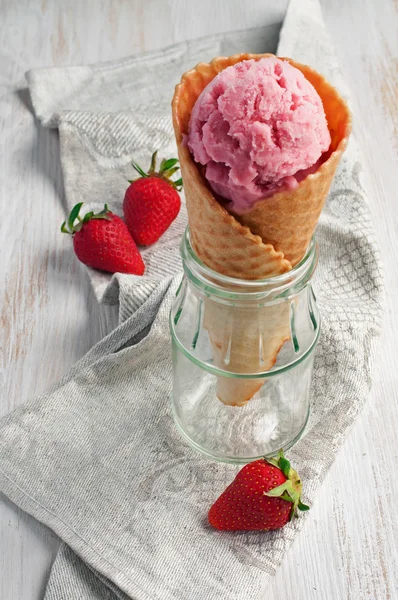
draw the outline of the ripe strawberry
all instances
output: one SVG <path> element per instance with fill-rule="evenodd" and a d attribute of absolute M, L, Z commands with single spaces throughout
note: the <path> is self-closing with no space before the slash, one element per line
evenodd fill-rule
<path fill-rule="evenodd" d="M 293 516 L 297 516 L 297 509 L 304 511 L 310 508 L 301 502 L 302 484 L 296 471 L 292 469 L 289 462 L 281 450 L 275 458 L 258 460 L 244 466 L 234 480 L 216 501 L 210 509 L 208 516 L 209 523 L 214 527 L 221 530 L 273 530 L 283 527 Z"/>
<path fill-rule="evenodd" d="M 78 203 L 71 211 L 67 224 L 64 222 L 61 227 L 61 231 L 72 235 L 75 254 L 80 261 L 88 266 L 104 271 L 126 273 L 140 275 L 144 274 L 145 266 L 137 247 L 122 219 L 108 210 L 106 203 L 102 212 L 96 214 L 89 212 L 81 219 L 79 213 L 83 203 Z"/>
<path fill-rule="evenodd" d="M 156 173 L 156 158 L 157 152 L 153 153 L 149 173 L 144 172 L 136 163 L 132 163 L 133 167 L 137 170 L 141 177 L 131 181 L 129 186 L 126 190 L 123 207 L 125 221 L 132 236 L 136 243 L 140 245 L 149 245 L 157 241 L 160 237 L 169 227 L 179 213 L 181 202 L 178 192 L 182 189 L 182 179 L 173 182 L 170 178 L 179 168 L 177 159 L 162 160 L 159 171 Z"/>

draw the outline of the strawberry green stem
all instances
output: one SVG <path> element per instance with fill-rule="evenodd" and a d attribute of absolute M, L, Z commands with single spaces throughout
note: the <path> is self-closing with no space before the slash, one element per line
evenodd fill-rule
<path fill-rule="evenodd" d="M 157 150 L 152 154 L 150 166 L 149 173 L 155 173 L 156 169 L 156 164 L 157 152 L 158 152 Z"/>
<path fill-rule="evenodd" d="M 61 226 L 61 232 L 71 235 L 81 230 L 84 224 L 93 219 L 99 219 L 110 220 L 109 216 L 110 212 L 107 204 L 104 205 L 104 209 L 100 212 L 95 214 L 93 211 L 88 212 L 82 218 L 79 213 L 84 203 L 78 203 L 73 207 L 69 216 L 67 220 Z M 77 224 L 74 223 L 77 221 Z"/>
<path fill-rule="evenodd" d="M 158 173 L 156 170 L 157 150 L 152 154 L 150 166 L 148 172 L 145 172 L 136 162 L 132 161 L 133 168 L 137 171 L 141 178 L 147 178 L 152 176 L 161 178 L 165 180 L 178 191 L 181 191 L 183 186 L 182 177 L 175 181 L 170 178 L 179 170 L 178 158 L 162 159 Z M 130 184 L 137 180 L 128 180 Z"/>
<path fill-rule="evenodd" d="M 264 493 L 264 495 L 271 497 L 279 497 L 291 503 L 292 505 L 290 516 L 290 520 L 297 515 L 297 510 L 305 511 L 309 510 L 310 507 L 301 502 L 302 484 L 298 474 L 291 466 L 289 461 L 285 458 L 282 450 L 280 450 L 277 456 L 272 458 L 264 458 L 268 463 L 280 469 L 287 479 L 284 483 Z"/>

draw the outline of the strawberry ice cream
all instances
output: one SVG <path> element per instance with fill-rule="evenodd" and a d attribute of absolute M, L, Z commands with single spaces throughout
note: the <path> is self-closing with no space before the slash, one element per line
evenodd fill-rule
<path fill-rule="evenodd" d="M 239 214 L 249 211 L 257 201 L 268 197 L 278 191 L 296 188 L 300 180 L 310 173 L 315 171 L 322 161 L 322 156 L 329 148 L 331 139 L 321 99 L 312 85 L 299 70 L 286 61 L 271 57 L 256 60 L 246 60 L 229 67 L 219 73 L 201 93 L 193 109 L 189 125 L 188 146 L 196 162 L 205 166 L 206 179 L 215 193 L 230 201 L 227 209 Z"/>

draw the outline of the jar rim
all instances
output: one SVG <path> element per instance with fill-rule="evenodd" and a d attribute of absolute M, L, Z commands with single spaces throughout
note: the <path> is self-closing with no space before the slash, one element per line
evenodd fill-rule
<path fill-rule="evenodd" d="M 290 271 L 274 276 L 261 279 L 243 279 L 232 277 L 222 274 L 207 266 L 196 254 L 191 243 L 189 225 L 185 231 L 181 243 L 181 254 L 185 272 L 190 279 L 194 278 L 197 283 L 206 285 L 207 290 L 216 295 L 233 294 L 237 296 L 259 295 L 285 291 L 300 284 L 305 285 L 312 275 L 316 267 L 318 258 L 318 249 L 314 235 L 312 238 L 305 254 L 298 264 L 293 267 Z"/>

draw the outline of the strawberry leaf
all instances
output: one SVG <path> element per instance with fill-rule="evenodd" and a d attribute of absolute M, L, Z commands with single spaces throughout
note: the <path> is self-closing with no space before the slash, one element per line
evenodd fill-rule
<path fill-rule="evenodd" d="M 294 503 L 293 499 L 290 496 L 286 491 L 285 493 L 283 493 L 280 497 L 285 500 L 291 503 Z"/>
<path fill-rule="evenodd" d="M 174 158 L 172 158 L 163 162 L 163 160 L 160 169 L 160 173 L 163 174 L 167 171 L 173 167 L 178 163 L 178 159 Z"/>
<path fill-rule="evenodd" d="M 284 458 L 284 454 L 282 449 L 280 449 L 275 457 L 264 457 L 264 460 L 270 464 L 278 468 L 280 468 L 280 464 L 279 462 L 281 458 Z"/>
<path fill-rule="evenodd" d="M 104 204 L 104 209 L 100 212 L 96 214 L 92 211 L 86 214 L 83 220 L 83 223 L 85 223 L 92 219 L 99 220 L 101 219 L 106 220 L 111 220 L 109 215 L 110 213 L 109 208 L 107 204 Z"/>
<path fill-rule="evenodd" d="M 105 203 L 104 208 L 101 212 L 94 215 L 94 217 L 99 218 L 107 216 L 110 211 L 109 212 L 109 208 L 107 204 L 106 205 Z"/>
<path fill-rule="evenodd" d="M 94 213 L 95 212 L 91 211 L 85 215 L 83 219 L 83 223 L 86 223 L 87 222 L 93 217 Z"/>
<path fill-rule="evenodd" d="M 287 491 L 289 482 L 286 482 L 272 489 L 267 492 L 264 492 L 264 495 L 271 497 L 279 497 L 284 493 Z"/>
<path fill-rule="evenodd" d="M 156 150 L 152 155 L 151 160 L 149 172 L 151 173 L 155 172 L 156 168 L 156 163 L 157 153 L 158 151 Z"/>
<path fill-rule="evenodd" d="M 179 167 L 177 166 L 175 167 L 174 167 L 164 171 L 161 171 L 162 175 L 166 178 L 170 178 L 173 174 L 179 170 Z"/>
<path fill-rule="evenodd" d="M 106 220 L 110 221 L 111 219 L 109 216 L 109 214 L 99 214 L 95 215 L 95 214 L 89 219 L 86 220 L 94 219 L 97 220 Z M 84 222 L 86 222 L 85 220 Z"/>
<path fill-rule="evenodd" d="M 298 507 L 301 511 L 306 511 L 310 510 L 310 508 L 309 506 L 305 504 L 300 501 L 299 500 Z"/>
<path fill-rule="evenodd" d="M 63 233 L 70 234 L 71 236 L 71 232 L 67 229 L 66 225 L 66 221 L 64 221 L 61 226 L 61 232 Z"/>
<path fill-rule="evenodd" d="M 132 164 L 132 165 L 137 172 L 142 176 L 140 177 L 147 178 L 148 176 L 148 174 L 144 172 L 140 166 L 138 164 L 133 161 Z"/>
<path fill-rule="evenodd" d="M 282 456 L 279 458 L 278 465 L 282 472 L 286 477 L 289 477 L 289 474 L 291 466 L 289 461 L 283 456 Z"/>
<path fill-rule="evenodd" d="M 157 151 L 155 151 L 152 156 L 149 170 L 147 173 L 136 163 L 132 160 L 132 165 L 139 174 L 141 178 L 145 178 L 157 176 L 167 181 L 178 191 L 181 191 L 183 183 L 181 177 L 176 181 L 172 181 L 171 178 L 179 169 L 177 158 L 166 159 L 162 159 L 160 165 L 159 172 L 156 171 L 156 165 Z M 133 180 L 128 180 L 129 184 L 134 184 L 137 179 Z"/>
<path fill-rule="evenodd" d="M 68 223 L 69 231 L 72 232 L 74 231 L 74 223 L 77 218 L 78 218 L 80 210 L 83 205 L 83 202 L 76 204 L 72 209 L 68 219 Z"/>
<path fill-rule="evenodd" d="M 278 468 L 279 468 L 279 463 L 277 459 L 275 458 L 264 458 L 264 459 L 267 463 L 272 465 Z"/>

